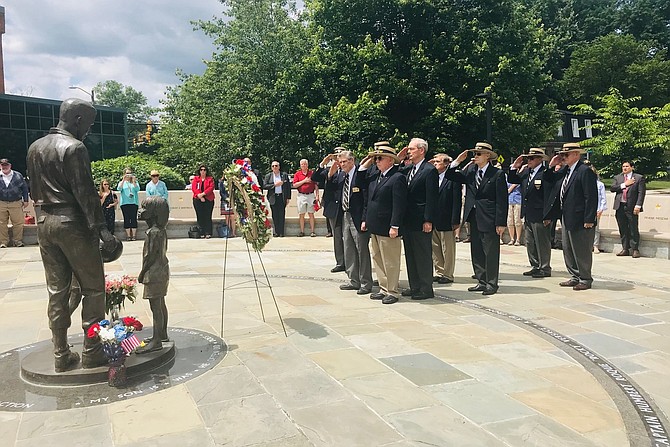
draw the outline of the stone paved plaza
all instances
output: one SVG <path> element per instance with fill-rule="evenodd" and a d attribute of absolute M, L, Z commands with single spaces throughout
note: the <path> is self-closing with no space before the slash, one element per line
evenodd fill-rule
<path fill-rule="evenodd" d="M 181 383 L 174 376 L 170 387 L 148 394 L 138 393 L 112 403 L 49 411 L 10 411 L 6 377 L 0 384 L 0 438 L 5 446 L 322 446 L 594 446 L 665 445 L 670 411 L 670 260 L 619 258 L 608 252 L 594 256 L 594 289 L 580 293 L 557 286 L 566 276 L 561 252 L 553 250 L 554 277 L 536 280 L 521 275 L 527 265 L 524 247 L 502 247 L 500 292 L 490 298 L 465 290 L 472 284 L 468 244 L 457 244 L 456 283 L 435 288 L 438 298 L 424 301 L 403 300 L 391 306 L 337 288 L 346 281 L 345 273 L 329 273 L 334 264 L 331 238 L 287 238 L 272 240 L 261 255 L 289 337 L 285 336 L 255 253 L 251 258 L 261 281 L 260 293 L 265 317 L 263 321 L 246 246 L 240 238 L 227 241 L 224 332 L 227 354 L 212 370 Z M 170 240 L 168 252 L 172 274 L 167 302 L 170 313 L 170 327 L 194 329 L 220 336 L 225 239 L 195 240 Z M 51 338 L 47 325 L 44 274 L 37 246 L 0 250 L 0 354 Z M 139 273 L 142 241 L 126 243 L 122 259 L 107 266 L 108 273 Z M 148 304 L 139 300 L 125 309 L 149 325 L 151 315 Z M 86 389 L 72 388 L 72 394 L 87 399 Z M 78 334 L 80 321 L 73 321 L 72 334 Z M 403 267 L 401 286 L 407 285 Z"/>

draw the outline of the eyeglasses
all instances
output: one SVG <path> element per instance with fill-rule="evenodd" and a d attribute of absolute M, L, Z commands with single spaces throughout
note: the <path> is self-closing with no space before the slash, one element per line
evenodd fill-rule
<path fill-rule="evenodd" d="M 279 167 L 279 165 L 278 164 L 275 164 L 271 165 L 271 167 Z"/>
<path fill-rule="evenodd" d="M 200 171 L 207 171 L 207 169 L 205 168 L 200 168 Z"/>
<path fill-rule="evenodd" d="M 381 156 L 375 156 L 374 159 L 375 162 L 382 160 L 384 158 Z"/>
<path fill-rule="evenodd" d="M 481 156 L 484 154 L 481 152 L 476 152 L 475 151 L 474 156 Z"/>
<path fill-rule="evenodd" d="M 150 176 L 152 177 L 159 177 L 159 175 L 157 174 L 153 175 Z"/>

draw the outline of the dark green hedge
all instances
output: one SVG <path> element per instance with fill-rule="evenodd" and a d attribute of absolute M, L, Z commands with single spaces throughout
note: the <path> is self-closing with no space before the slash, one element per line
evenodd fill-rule
<path fill-rule="evenodd" d="M 158 163 L 146 156 L 136 155 L 132 155 L 92 162 L 92 170 L 93 176 L 97 188 L 102 179 L 105 178 L 110 181 L 113 190 L 121 179 L 122 179 L 125 167 L 130 167 L 138 180 L 142 190 L 144 190 L 146 183 L 150 181 L 150 172 L 155 169 L 159 171 L 161 180 L 165 182 L 169 190 L 183 190 L 187 181 L 178 173 L 172 169 L 164 165 Z"/>

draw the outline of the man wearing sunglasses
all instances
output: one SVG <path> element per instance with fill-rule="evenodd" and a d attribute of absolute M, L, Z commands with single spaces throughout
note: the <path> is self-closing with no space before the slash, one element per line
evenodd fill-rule
<path fill-rule="evenodd" d="M 399 294 L 398 288 L 400 269 L 401 243 L 400 238 L 406 206 L 407 196 L 407 184 L 406 177 L 398 171 L 397 165 L 400 161 L 394 149 L 388 146 L 378 146 L 362 160 L 358 170 L 367 171 L 368 191 L 367 205 L 363 213 L 361 227 L 362 232 L 369 231 L 372 245 L 371 249 L 376 272 L 381 292 L 371 294 L 370 298 L 374 300 L 381 300 L 383 304 L 391 304 L 397 302 Z M 370 168 L 374 162 L 376 169 Z"/>
<path fill-rule="evenodd" d="M 530 148 L 528 153 L 520 155 L 510 167 L 508 179 L 512 183 L 520 184 L 522 197 L 521 216 L 524 221 L 524 232 L 526 236 L 526 248 L 531 270 L 524 272 L 523 275 L 535 278 L 551 277 L 551 235 L 550 220 L 545 220 L 545 203 L 553 185 L 543 180 L 545 167 L 542 163 L 548 159 L 543 148 Z M 526 168 L 521 171 L 524 164 Z"/>
<path fill-rule="evenodd" d="M 590 289 L 593 279 L 591 275 L 592 261 L 592 250 L 595 233 L 596 216 L 598 203 L 597 177 L 590 167 L 581 162 L 581 155 L 585 153 L 578 143 L 566 143 L 560 152 L 553 157 L 545 174 L 545 179 L 556 183 L 559 192 L 558 199 L 561 205 L 562 215 L 561 221 L 563 253 L 566 266 L 571 278 L 559 284 L 564 287 L 571 287 L 577 291 Z M 563 167 L 557 171 L 553 169 L 559 162 L 563 162 Z"/>
<path fill-rule="evenodd" d="M 467 289 L 473 292 L 480 292 L 484 295 L 494 295 L 498 289 L 500 250 L 499 238 L 503 234 L 507 224 L 508 204 L 508 198 L 506 178 L 503 171 L 493 166 L 489 161 L 497 159 L 497 155 L 490 144 L 484 142 L 476 143 L 475 149 L 463 151 L 451 164 L 445 175 L 447 179 L 465 184 L 466 188 L 463 221 L 470 223 L 471 241 L 471 259 L 474 272 L 478 284 Z M 462 171 L 457 168 L 467 158 L 471 152 L 474 156 L 473 162 Z"/>

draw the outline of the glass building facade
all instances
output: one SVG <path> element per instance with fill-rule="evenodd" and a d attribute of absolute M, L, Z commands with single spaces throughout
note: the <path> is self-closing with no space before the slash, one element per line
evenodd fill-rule
<path fill-rule="evenodd" d="M 50 128 L 58 124 L 60 101 L 4 94 L 0 94 L 0 158 L 8 158 L 12 164 L 12 169 L 25 174 L 26 170 L 26 157 L 29 146 L 36 140 L 47 134 Z M 126 110 L 95 105 L 97 112 L 95 123 L 84 142 L 88 149 L 92 161 L 126 155 L 128 149 L 127 126 L 127 117 Z"/>

